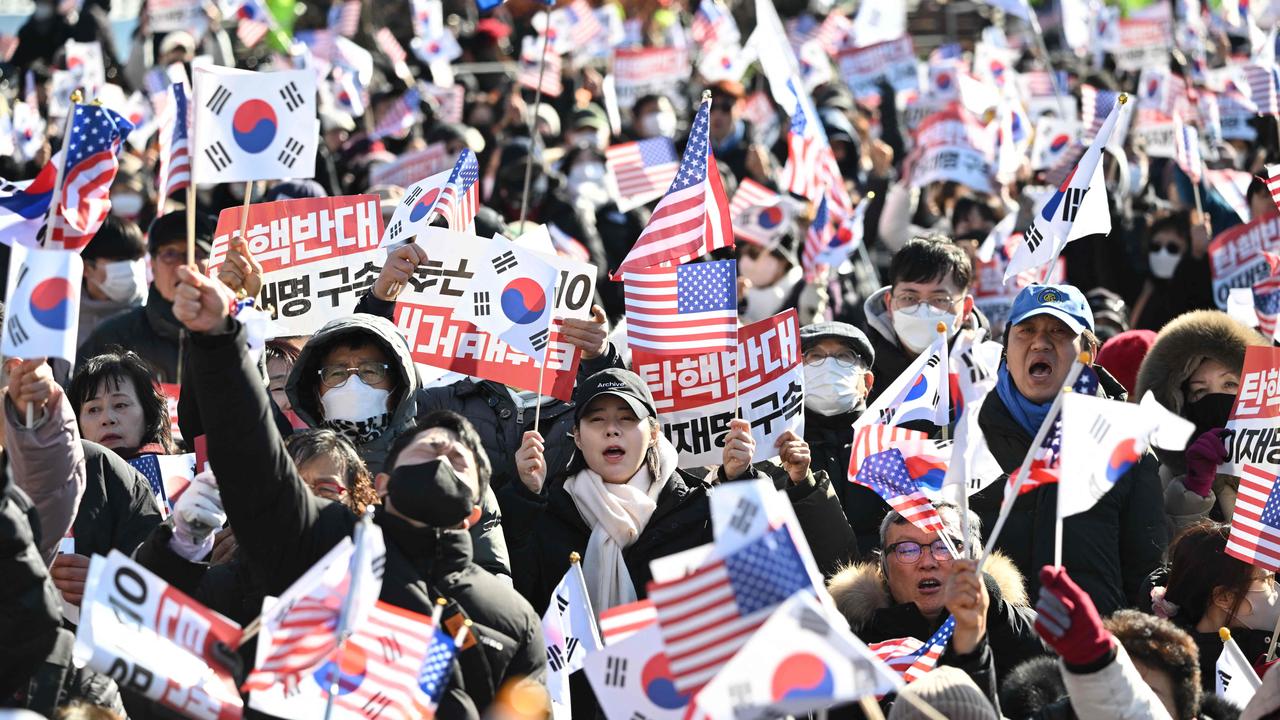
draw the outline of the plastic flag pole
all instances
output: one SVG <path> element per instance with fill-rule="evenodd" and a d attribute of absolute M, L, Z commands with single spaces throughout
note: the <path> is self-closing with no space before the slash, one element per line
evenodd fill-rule
<path fill-rule="evenodd" d="M 538 395 L 536 400 L 534 424 L 534 430 L 539 431 L 543 384 L 547 365 L 549 361 L 551 346 L 551 331 L 554 324 L 554 317 L 557 294 L 560 284 L 560 276 L 557 272 L 556 279 L 553 283 L 551 296 L 548 300 L 550 315 L 548 321 L 546 345 L 544 349 L 542 361 L 539 371 L 537 390 Z"/>
<path fill-rule="evenodd" d="M 1064 395 L 1062 391 L 1072 387 L 1090 359 L 1088 352 L 1082 352 L 1073 363 L 1068 372 L 1061 389 L 1057 394 L 1049 411 L 1039 428 L 1018 471 L 1018 475 L 1012 488 L 1006 488 L 1000 513 L 989 537 L 977 569 L 981 573 L 1012 510 L 1015 501 L 1025 481 L 1034 457 L 1051 428 L 1061 406 Z"/>
<path fill-rule="evenodd" d="M 543 47 L 539 65 L 537 88 L 535 90 L 535 100 L 530 117 L 529 126 L 531 130 L 531 138 L 530 151 L 526 158 L 523 186 L 521 201 L 520 222 L 523 227 L 527 215 L 529 190 L 531 181 L 532 165 L 534 152 L 538 149 L 539 135 L 537 128 L 538 111 L 542 101 L 542 89 L 552 30 L 550 16 L 550 9 L 555 4 L 553 0 L 544 6 L 544 30 L 541 34 Z"/>
<path fill-rule="evenodd" d="M 363 535 L 372 524 L 373 507 L 369 506 L 355 527 L 354 541 L 356 548 L 351 560 L 348 573 L 351 578 L 351 583 L 340 610 L 337 627 L 337 644 L 333 662 L 333 671 L 329 678 L 324 720 L 331 720 L 335 697 L 339 689 L 341 661 L 343 657 L 346 643 L 353 631 L 349 626 L 351 622 L 350 617 L 353 603 L 359 594 L 358 569 L 368 561 L 361 549 L 365 546 L 362 540 Z"/>

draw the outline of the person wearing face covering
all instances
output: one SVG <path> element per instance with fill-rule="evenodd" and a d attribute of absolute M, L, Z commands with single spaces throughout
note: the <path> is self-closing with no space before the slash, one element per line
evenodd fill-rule
<path fill-rule="evenodd" d="M 1180 213 L 1156 221 L 1150 226 L 1147 236 L 1148 265 L 1150 273 L 1139 296 L 1134 302 L 1130 317 L 1131 327 L 1158 331 L 1171 320 L 1191 310 L 1215 308 L 1207 245 L 1201 245 L 1191 242 L 1189 219 L 1187 213 Z"/>
<path fill-rule="evenodd" d="M 85 265 L 80 307 L 77 344 L 83 343 L 104 320 L 112 316 L 141 305 L 147 298 L 146 268 L 143 257 L 146 251 L 146 245 L 141 231 L 136 224 L 112 214 L 107 216 L 101 227 L 81 253 Z"/>
<path fill-rule="evenodd" d="M 449 682 L 447 703 L 439 712 L 440 717 L 472 717 L 486 709 L 503 683 L 518 677 L 543 683 L 546 673 L 546 655 L 537 614 L 509 586 L 473 563 L 469 527 L 481 520 L 480 501 L 487 493 L 488 465 L 473 427 L 457 414 L 424 417 L 422 424 L 403 427 L 387 448 L 374 482 L 382 503 L 374 507 L 373 520 L 382 529 L 388 555 L 380 600 L 413 612 L 430 615 L 440 597 L 446 600 L 443 624 L 454 630 L 465 618 L 473 621 Z M 345 506 L 315 496 L 295 467 L 272 420 L 272 404 L 247 351 L 244 327 L 227 313 L 233 293 L 219 281 L 183 270 L 175 314 L 190 332 L 193 349 L 188 362 L 195 408 L 204 421 L 209 459 L 228 520 L 235 529 L 242 557 L 265 582 L 264 592 L 279 594 L 354 529 L 358 518 Z"/>
<path fill-rule="evenodd" d="M 875 355 L 871 343 L 863 332 L 854 326 L 838 322 L 822 322 L 801 327 L 800 336 L 805 384 L 805 438 L 813 452 L 813 472 L 825 471 L 828 477 L 835 479 L 833 487 L 850 525 L 855 533 L 860 553 L 866 555 L 879 546 L 879 526 L 889 507 L 880 496 L 868 488 L 845 481 L 850 461 L 853 423 L 866 408 L 866 397 L 876 379 L 870 369 L 874 364 Z"/>
<path fill-rule="evenodd" d="M 671 101 L 666 95 L 646 95 L 636 100 L 632 112 L 633 121 L 630 134 L 637 140 L 662 137 L 674 140 L 678 131 L 678 117 Z"/>
<path fill-rule="evenodd" d="M 1235 504 L 1237 480 L 1225 475 L 1217 475 L 1216 468 L 1228 456 L 1223 431 L 1239 388 L 1247 347 L 1271 345 L 1264 337 L 1221 311 L 1201 310 L 1185 314 L 1168 323 L 1157 335 L 1138 370 L 1135 393 L 1139 398 L 1149 392 L 1166 408 L 1193 422 L 1195 430 L 1185 452 L 1157 450 L 1164 489 L 1164 508 L 1172 529 L 1176 531 L 1206 517 L 1227 521 Z"/>
<path fill-rule="evenodd" d="M 798 246 L 803 240 L 795 222 L 788 220 L 788 227 L 768 246 L 750 242 L 739 243 L 736 249 L 739 280 L 739 319 L 743 325 L 768 318 L 790 307 L 796 307 L 801 313 L 801 323 L 811 319 L 811 314 L 805 313 L 799 302 L 805 286 L 804 275 L 798 257 Z"/>

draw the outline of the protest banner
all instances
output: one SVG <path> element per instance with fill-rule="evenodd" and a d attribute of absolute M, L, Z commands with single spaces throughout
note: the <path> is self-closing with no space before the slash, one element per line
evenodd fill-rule
<path fill-rule="evenodd" d="M 681 47 L 626 47 L 615 49 L 613 72 L 618 105 L 622 108 L 631 108 L 639 98 L 651 94 L 659 94 L 671 99 L 677 112 L 683 113 L 688 109 L 688 103 L 684 93 L 674 91 L 677 86 L 688 81 L 691 74 L 691 65 L 687 48 Z"/>
<path fill-rule="evenodd" d="M 936 99 L 926 95 L 916 94 L 909 98 L 899 113 L 900 123 L 907 132 L 914 136 L 924 121 L 931 116 L 945 109 L 951 103 Z"/>
<path fill-rule="evenodd" d="M 108 557 L 94 556 L 90 563 L 73 654 L 76 664 L 114 679 L 122 691 L 136 693 L 181 715 L 202 720 L 236 720 L 242 716 L 243 704 L 233 676 L 216 660 L 215 644 L 223 645 L 226 652 L 233 653 L 241 641 L 241 627 L 205 607 L 114 549 Z"/>
<path fill-rule="evenodd" d="M 1218 473 L 1239 477 L 1246 465 L 1273 474 L 1280 472 L 1280 348 L 1260 346 L 1247 348 L 1238 392 L 1227 423 L 1227 430 L 1232 431 L 1223 438 L 1228 450 L 1227 460 L 1218 468 Z"/>
<path fill-rule="evenodd" d="M 334 317 L 351 312 L 360 296 L 371 287 L 381 270 L 384 254 L 377 250 L 383 222 L 378 198 L 374 194 L 326 198 L 289 200 L 249 205 L 246 236 L 250 251 L 263 267 L 262 308 L 272 310 L 281 335 L 310 335 Z M 209 262 L 209 274 L 214 278 L 225 259 L 232 233 L 240 231 L 242 207 L 223 209 L 218 221 Z"/>
<path fill-rule="evenodd" d="M 739 329 L 737 352 L 708 353 L 684 355 L 661 355 L 632 349 L 632 367 L 650 388 L 666 435 L 680 453 L 680 468 L 719 464 L 725 436 L 738 408 L 751 425 L 756 444 L 755 461 L 776 456 L 774 445 L 781 434 L 790 429 L 803 436 L 803 377 L 798 338 L 798 316 L 793 308 Z"/>
<path fill-rule="evenodd" d="M 559 329 L 562 319 L 589 319 L 597 272 L 595 265 L 541 252 L 540 258 L 560 272 L 555 286 L 553 318 L 546 353 L 547 362 L 543 385 L 539 388 L 541 358 L 534 358 L 519 352 L 455 314 L 454 301 L 465 296 L 477 272 L 467 254 L 471 249 L 462 234 L 436 227 L 426 229 L 420 240 L 431 259 L 421 266 L 398 300 L 395 312 L 396 323 L 405 335 L 415 362 L 498 382 L 520 389 L 535 391 L 567 401 L 571 398 L 581 351 L 560 337 Z"/>
<path fill-rule="evenodd" d="M 1263 252 L 1280 252 L 1280 217 L 1271 217 L 1236 226 L 1217 235 L 1210 244 L 1209 249 L 1213 288 L 1215 302 L 1220 309 L 1225 310 L 1231 288 L 1250 288 L 1271 275 L 1271 268 Z"/>
<path fill-rule="evenodd" d="M 920 86 L 913 42 L 908 34 L 897 39 L 861 48 L 843 48 L 836 57 L 841 76 L 855 96 L 862 97 L 878 94 L 877 84 L 883 79 L 888 81 L 895 91 L 920 91 Z"/>
<path fill-rule="evenodd" d="M 432 144 L 421 150 L 399 156 L 395 161 L 375 166 L 370 172 L 368 187 L 382 185 L 392 185 L 406 187 L 432 175 L 452 168 L 457 158 L 450 154 L 443 142 Z"/>
<path fill-rule="evenodd" d="M 190 32 L 197 40 L 206 32 L 208 19 L 201 0 L 146 0 L 148 30 L 152 33 L 161 34 L 180 30 Z"/>
<path fill-rule="evenodd" d="M 1142 109 L 1138 110 L 1138 120 L 1133 126 L 1133 133 L 1142 139 L 1147 155 L 1154 158 L 1173 158 L 1175 154 L 1175 125 L 1172 117 L 1156 111 Z"/>
<path fill-rule="evenodd" d="M 992 192 L 992 161 L 994 154 L 991 134 L 984 129 L 973 116 L 954 102 L 947 109 L 929 116 L 920 126 L 915 137 L 916 147 L 910 173 L 912 187 L 920 187 L 937 182 L 953 181 L 982 192 Z"/>
<path fill-rule="evenodd" d="M 1171 22 L 1161 19 L 1147 19 L 1127 18 L 1119 21 L 1119 36 L 1120 46 L 1113 52 L 1118 70 L 1132 72 L 1139 72 L 1145 68 L 1168 67 L 1172 45 Z"/>

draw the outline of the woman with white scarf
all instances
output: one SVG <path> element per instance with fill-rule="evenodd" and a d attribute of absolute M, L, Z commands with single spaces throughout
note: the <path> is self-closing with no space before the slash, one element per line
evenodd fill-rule
<path fill-rule="evenodd" d="M 642 380 L 631 371 L 609 368 L 580 383 L 575 393 L 574 458 L 567 469 L 548 468 L 543 453 L 543 439 L 537 432 L 528 432 L 515 458 L 521 481 L 502 488 L 503 522 L 510 544 L 516 588 L 539 610 L 546 607 L 553 589 L 568 568 L 570 552 L 578 552 L 595 613 L 646 597 L 650 561 L 712 541 L 707 492 L 712 483 L 760 477 L 750 463 L 755 447 L 747 422 L 735 419 L 728 430 L 721 468 L 707 478 L 677 469 L 677 451 L 660 430 L 651 394 Z M 826 503 L 825 485 L 815 483 L 809 469 L 809 445 L 789 432 L 778 445 L 783 470 L 792 480 L 784 483 L 797 506 L 802 528 L 807 515 L 798 508 L 805 502 Z M 836 512 L 840 507 L 832 494 L 830 501 Z"/>

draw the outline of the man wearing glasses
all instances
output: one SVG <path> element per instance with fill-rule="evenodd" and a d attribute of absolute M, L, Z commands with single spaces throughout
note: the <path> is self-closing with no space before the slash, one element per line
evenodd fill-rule
<path fill-rule="evenodd" d="M 177 383 L 181 326 L 173 315 L 172 305 L 178 282 L 175 269 L 186 262 L 186 226 L 185 211 L 175 211 L 154 220 L 148 231 L 148 246 L 154 278 L 145 303 L 104 320 L 81 345 L 77 354 L 80 363 L 117 346 L 135 351 L 151 366 L 159 381 L 165 383 Z M 195 241 L 196 261 L 202 273 L 206 271 L 215 225 L 211 217 L 197 214 Z"/>
<path fill-rule="evenodd" d="M 989 663 L 994 662 L 995 673 L 1002 680 L 1011 669 L 1027 659 L 1047 653 L 1034 629 L 1035 613 L 1029 602 L 1022 576 L 1008 559 L 996 553 L 988 563 L 980 583 L 976 575 L 976 561 L 954 559 L 937 532 L 924 532 L 893 510 L 885 516 L 878 531 L 882 549 L 879 560 L 847 567 L 829 581 L 828 589 L 855 633 L 867 644 L 908 637 L 926 642 L 952 614 L 956 619 L 955 633 L 940 662 L 967 670 L 976 678 L 989 673 Z M 963 553 L 960 509 L 948 503 L 937 503 L 937 509 L 950 541 Z M 977 517 L 970 512 L 971 546 L 981 550 L 981 528 Z"/>
<path fill-rule="evenodd" d="M 883 387 L 887 386 L 936 340 L 938 323 L 946 326 L 949 339 L 953 339 L 961 330 L 971 331 L 989 327 L 985 318 L 974 307 L 974 299 L 968 292 L 971 284 L 972 267 L 965 251 L 942 234 L 909 240 L 894 256 L 890 266 L 889 285 L 868 298 L 864 305 L 868 335 L 872 340 L 876 361 L 872 369 Z M 873 388 L 867 402 L 874 402 L 879 393 Z"/>

